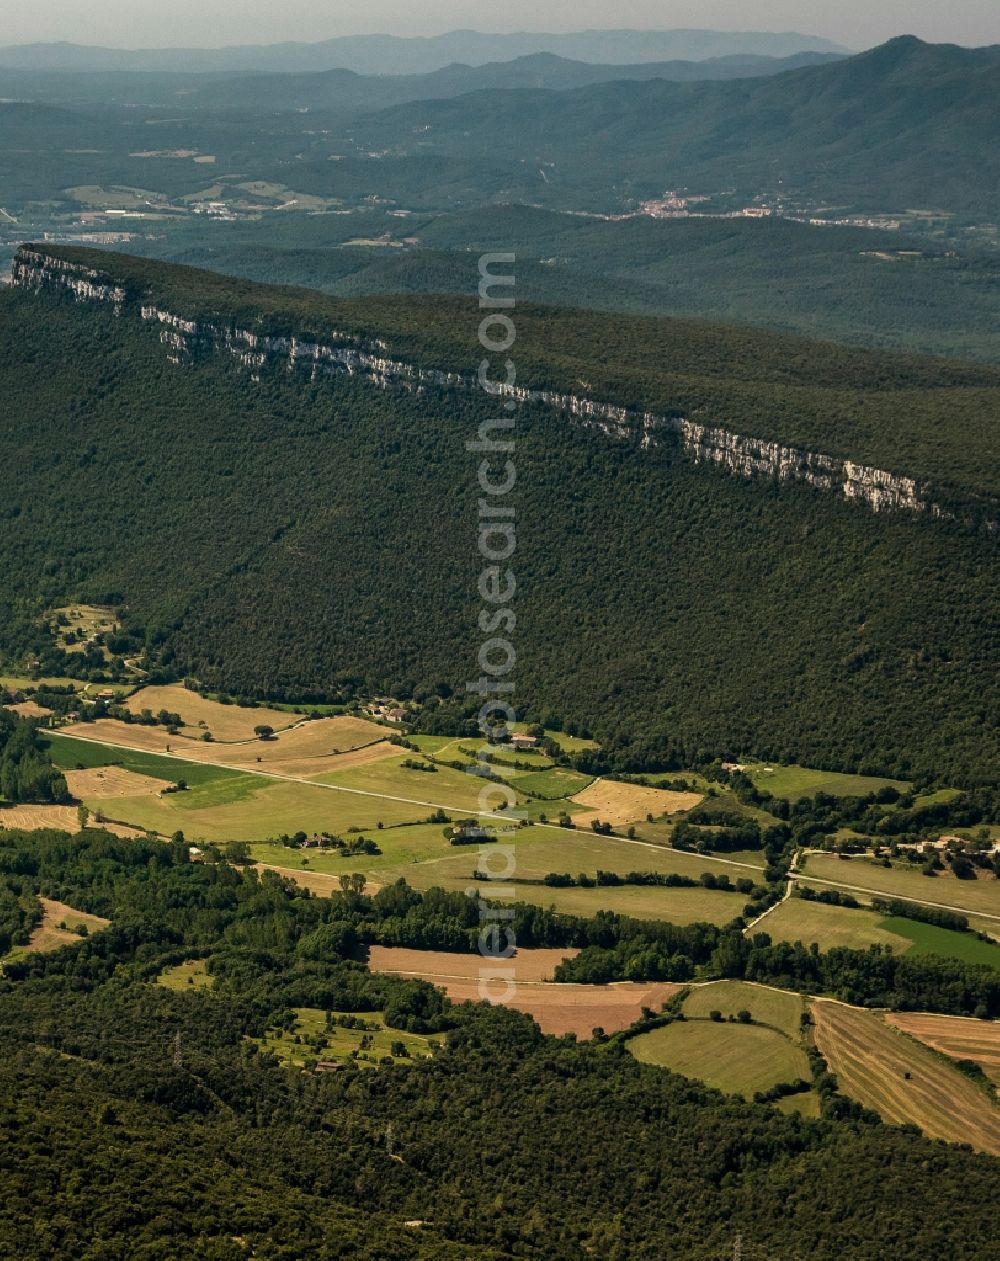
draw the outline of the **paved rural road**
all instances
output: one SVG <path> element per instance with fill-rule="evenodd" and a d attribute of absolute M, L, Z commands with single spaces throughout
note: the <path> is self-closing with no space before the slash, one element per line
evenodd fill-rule
<path fill-rule="evenodd" d="M 201 758 L 197 759 L 179 753 L 137 749 L 119 742 L 93 739 L 87 736 L 60 731 L 50 733 L 53 737 L 74 740 L 89 744 L 98 744 L 127 752 L 167 758 L 193 765 L 214 767 L 278 782 L 289 782 L 336 792 L 448 811 L 461 816 L 473 816 L 510 824 L 516 821 L 516 816 L 498 812 L 475 811 L 452 804 L 429 801 L 314 781 L 307 778 L 282 774 L 253 768 L 235 767 Z M 707 862 L 717 863 L 759 873 L 761 869 L 752 865 L 710 855 L 690 854 Z M 615 836 L 605 838 L 620 844 L 632 845 L 661 852 L 668 848 L 648 842 Z M 573 832 L 594 838 L 592 829 L 577 827 L 564 828 L 559 825 L 534 823 L 533 827 L 561 832 Z"/>

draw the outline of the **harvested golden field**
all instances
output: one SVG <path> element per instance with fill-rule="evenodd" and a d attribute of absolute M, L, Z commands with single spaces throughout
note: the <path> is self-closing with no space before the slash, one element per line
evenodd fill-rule
<path fill-rule="evenodd" d="M 595 781 L 573 797 L 572 801 L 592 811 L 598 819 L 616 826 L 645 820 L 648 814 L 659 817 L 691 810 L 704 799 L 701 794 L 653 788 L 601 778 Z"/>
<path fill-rule="evenodd" d="M 387 744 L 376 745 L 385 738 L 385 729 L 365 720 L 339 716 L 306 722 L 279 733 L 269 741 L 255 739 L 226 743 L 169 735 L 166 728 L 138 726 L 107 718 L 66 727 L 65 734 L 110 745 L 163 754 L 172 753 L 184 759 L 242 769 L 257 768 L 291 776 L 300 776 L 303 759 L 309 759 L 308 774 L 336 771 L 353 765 L 347 759 L 363 746 L 375 746 L 385 750 L 384 756 L 398 755 L 399 749 Z"/>
<path fill-rule="evenodd" d="M 56 829 L 74 833 L 79 830 L 78 810 L 76 806 L 44 805 L 8 805 L 0 807 L 0 829 Z"/>
<path fill-rule="evenodd" d="M 10 711 L 24 718 L 41 718 L 49 715 L 54 711 L 39 705 L 35 701 L 28 700 L 12 705 L 6 706 Z"/>
<path fill-rule="evenodd" d="M 34 830 L 49 829 L 60 830 L 74 835 L 80 831 L 78 806 L 36 805 L 0 806 L 0 829 Z M 133 839 L 145 835 L 144 830 L 124 824 L 97 821 L 93 817 L 88 826 L 105 830 L 124 839 Z"/>
<path fill-rule="evenodd" d="M 978 1020 L 973 1018 L 919 1013 L 890 1013 L 885 1017 L 888 1022 L 950 1058 L 976 1061 L 994 1082 L 1000 1085 L 1000 1022 Z"/>
<path fill-rule="evenodd" d="M 830 1000 L 815 1000 L 812 1005 L 816 1043 L 837 1078 L 841 1092 L 879 1113 L 889 1124 L 917 1124 L 929 1137 L 970 1144 L 979 1151 L 1000 1154 L 1000 1108 L 990 1102 L 984 1090 L 905 1033 L 887 1023 L 881 1014 L 850 1007 Z"/>
<path fill-rule="evenodd" d="M 71 930 L 80 925 L 85 925 L 89 933 L 108 927 L 110 921 L 98 916 L 79 911 L 61 902 L 40 898 L 43 910 L 43 922 L 32 932 L 26 951 L 31 952 L 42 952 L 55 950 L 66 944 L 71 944 L 80 941 L 79 934 Z"/>
<path fill-rule="evenodd" d="M 88 723 L 72 723 L 61 729 L 61 734 L 74 738 L 144 751 L 162 753 L 171 751 L 180 752 L 187 758 L 203 760 L 203 750 L 213 752 L 213 746 L 204 745 L 192 740 L 183 740 L 179 737 L 171 737 L 163 726 L 148 727 L 129 724 L 113 719 L 99 719 Z"/>
<path fill-rule="evenodd" d="M 182 731 L 185 736 L 199 738 L 203 730 L 208 729 L 217 741 L 228 742 L 255 739 L 254 728 L 260 725 L 270 725 L 276 732 L 292 726 L 301 720 L 300 716 L 281 711 L 264 708 L 245 708 L 234 704 L 224 705 L 178 684 L 146 686 L 135 693 L 125 703 L 131 713 L 138 715 L 144 710 L 150 710 L 154 715 L 163 710 L 180 715 L 184 724 Z"/>
<path fill-rule="evenodd" d="M 298 868 L 289 868 L 267 863 L 254 863 L 254 869 L 260 873 L 270 871 L 290 880 L 319 897 L 328 897 L 340 891 L 340 876 L 331 873 L 313 872 Z M 377 892 L 382 886 L 366 880 L 365 892 L 368 896 Z"/>
<path fill-rule="evenodd" d="M 376 743 L 342 751 L 335 751 L 322 756 L 302 757 L 291 757 L 285 760 L 262 758 L 262 763 L 257 763 L 257 757 L 261 756 L 257 746 L 243 746 L 243 752 L 248 755 L 241 761 L 228 763 L 237 769 L 259 769 L 263 766 L 279 774 L 326 782 L 335 773 L 358 768 L 399 756 L 401 750 L 384 739 Z"/>
<path fill-rule="evenodd" d="M 339 770 L 349 764 L 340 760 L 342 755 L 386 740 L 385 728 L 364 719 L 340 716 L 308 721 L 265 742 L 256 741 L 251 750 L 245 745 L 239 750 L 233 750 L 234 756 L 246 762 L 250 753 L 254 762 L 258 756 L 266 766 L 277 768 L 279 764 L 302 758 L 330 758 L 329 771 Z M 399 750 L 393 746 L 388 746 L 390 752 L 398 754 Z"/>
<path fill-rule="evenodd" d="M 108 766 L 81 770 L 68 770 L 64 772 L 69 790 L 76 799 L 100 799 L 147 794 L 157 795 L 169 785 L 168 781 L 137 773 L 118 766 Z"/>
<path fill-rule="evenodd" d="M 419 974 L 429 979 L 435 976 L 478 980 L 481 966 L 494 967 L 494 960 L 485 961 L 481 955 L 394 947 L 370 946 L 368 964 L 371 970 L 379 972 L 394 972 Z M 578 949 L 521 949 L 509 963 L 500 963 L 504 967 L 509 966 L 515 970 L 517 983 L 551 981 L 556 967 L 565 959 L 572 958 L 579 954 Z"/>
<path fill-rule="evenodd" d="M 516 987 L 510 996 L 503 981 L 493 980 L 480 993 L 479 968 L 484 965 L 488 971 L 509 965 L 482 960 L 481 956 L 372 947 L 368 963 L 372 970 L 419 976 L 443 988 L 454 1002 L 500 1001 L 531 1016 L 545 1033 L 561 1036 L 571 1033 L 582 1039 L 590 1038 L 594 1029 L 599 1027 L 610 1033 L 629 1027 L 641 1014 L 643 1006 L 657 1010 L 682 987 L 668 983 L 622 983 L 594 986 L 557 983 L 526 979 L 529 975 L 543 973 L 573 951 L 522 950 L 509 962 L 516 972 Z"/>

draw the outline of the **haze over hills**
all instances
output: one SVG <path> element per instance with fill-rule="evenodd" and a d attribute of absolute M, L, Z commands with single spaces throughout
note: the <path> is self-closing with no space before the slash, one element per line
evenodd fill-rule
<path fill-rule="evenodd" d="M 138 50 L 92 47 L 68 43 L 28 44 L 0 48 L 0 67 L 73 71 L 312 71 L 343 67 L 367 74 L 425 74 L 457 62 L 476 66 L 545 52 L 584 62 L 625 64 L 669 60 L 702 60 L 737 55 L 786 57 L 805 51 L 840 53 L 849 51 L 820 37 L 790 33 L 751 32 L 737 33 L 701 30 L 592 30 L 573 33 L 529 33 L 495 34 L 461 30 L 437 36 L 407 38 L 390 35 L 345 36 L 321 42 L 225 47 L 214 49 L 154 49 Z"/>
<path fill-rule="evenodd" d="M 933 46 L 905 36 L 863 55 L 756 78 L 712 82 L 607 81 L 559 90 L 494 86 L 465 91 L 480 78 L 494 83 L 538 81 L 538 62 L 451 68 L 428 80 L 361 79 L 345 70 L 310 78 L 223 79 L 200 87 L 207 105 L 178 111 L 192 84 L 186 79 L 182 97 L 160 76 L 141 89 L 148 103 L 74 105 L 57 114 L 0 103 L 4 142 L 0 155 L 5 210 L 15 215 L 27 204 L 136 211 L 135 199 L 152 215 L 170 198 L 191 199 L 170 209 L 183 215 L 206 199 L 241 210 L 260 208 L 262 192 L 287 209 L 340 210 L 375 205 L 407 211 L 452 210 L 499 203 L 523 203 L 567 211 L 628 214 L 672 188 L 705 197 L 716 212 L 756 205 L 809 218 L 817 208 L 898 215 L 913 209 L 983 221 L 995 231 L 1000 215 L 1000 121 L 994 104 L 1000 91 L 1000 50 Z M 431 91 L 438 96 L 367 112 L 368 93 Z M 607 71 L 547 60 L 542 78 L 554 82 Z M 258 195 L 232 196 L 229 184 Z"/>
<path fill-rule="evenodd" d="M 429 40 L 374 36 L 258 47 L 130 51 L 63 44 L 0 49 L 0 1166 L 0 1261 L 514 1261 L 995 1261 L 1000 1165 L 1000 47 L 969 49 L 903 37 L 858 56 L 806 36 L 694 31 L 487 35 L 458 30 Z M 239 13 L 313 36 L 322 12 Z M 883 23 L 887 6 L 834 27 L 854 35 Z M 150 19 L 192 23 L 185 0 Z"/>
<path fill-rule="evenodd" d="M 362 75 L 345 68 L 303 73 L 203 73 L 112 71 L 102 72 L 34 71 L 0 67 L 0 95 L 63 104 L 141 103 L 181 104 L 186 109 L 240 109 L 251 113 L 302 109 L 327 109 L 350 112 L 377 109 L 412 100 L 446 98 L 478 90 L 531 88 L 559 90 L 612 80 L 644 80 L 657 78 L 673 81 L 723 80 L 764 76 L 839 59 L 840 53 L 801 52 L 785 58 L 737 55 L 700 61 L 647 62 L 632 65 L 598 64 L 570 60 L 545 52 L 477 66 L 456 63 L 426 74 Z"/>
<path fill-rule="evenodd" d="M 552 205 L 561 191 L 579 207 L 601 189 L 603 204 L 686 185 L 700 190 L 731 186 L 748 191 L 790 192 L 879 209 L 932 205 L 947 210 L 1000 211 L 1000 113 L 1000 47 L 969 50 L 901 37 L 874 50 L 833 64 L 794 70 L 772 78 L 721 83 L 606 83 L 564 92 L 477 93 L 452 101 L 423 102 L 377 114 L 364 124 L 364 142 L 389 149 L 396 155 L 432 155 L 466 159 L 488 152 L 491 161 L 530 162 L 538 176 L 538 200 Z"/>

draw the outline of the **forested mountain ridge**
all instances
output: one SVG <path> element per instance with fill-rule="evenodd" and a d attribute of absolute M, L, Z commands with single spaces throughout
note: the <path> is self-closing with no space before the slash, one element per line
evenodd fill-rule
<path fill-rule="evenodd" d="M 1000 425 L 1000 370 L 957 362 L 861 352 L 815 342 L 685 321 L 597 317 L 582 312 L 558 311 L 562 345 L 553 349 L 548 332 L 552 314 L 528 307 L 518 318 L 519 377 L 515 393 L 529 391 L 620 436 L 648 441 L 657 425 L 680 430 L 688 453 L 743 473 L 765 472 L 834 487 L 842 474 L 845 496 L 882 506 L 946 512 L 930 498 L 941 492 L 956 509 L 979 501 L 984 523 L 991 526 L 1000 484 L 993 455 Z M 46 245 L 23 247 L 14 263 L 13 282 L 20 288 L 67 290 L 83 300 L 105 301 L 167 328 L 160 339 L 181 351 L 224 349 L 237 355 L 252 352 L 338 368 L 337 359 L 363 360 L 375 375 L 458 386 L 472 381 L 464 331 L 472 312 L 457 298 L 335 301 L 310 291 L 255 285 L 201 271 L 87 249 Z M 897 423 L 901 404 L 908 413 L 905 427 Z"/>
<path fill-rule="evenodd" d="M 304 347 L 305 372 L 289 372 L 292 339 L 334 340 L 339 352 L 468 374 L 480 360 L 475 305 L 454 299 L 350 303 L 122 257 L 53 247 L 52 258 L 74 267 L 1 296 L 5 532 L 4 653 L 48 653 L 39 615 L 76 597 L 125 605 L 125 642 L 168 678 L 190 674 L 237 694 L 297 698 L 386 690 L 396 696 L 460 692 L 478 650 L 468 536 L 476 515 L 464 435 L 493 411 L 486 396 L 431 381 L 419 392 L 392 375 L 375 391 L 363 373 L 328 376 Z M 792 761 L 979 782 L 995 772 L 996 538 L 930 513 L 874 512 L 794 478 L 736 478 L 693 465 L 681 437 L 643 446 L 641 434 L 597 434 L 573 417 L 536 402 L 524 406 L 518 441 L 518 583 L 524 709 L 573 716 L 598 731 L 623 769 L 691 761 L 737 749 Z M 826 435 L 827 447 L 891 455 L 896 468 L 915 463 L 964 515 L 995 491 L 996 466 L 989 453 L 997 390 L 994 368 L 861 352 L 705 325 L 517 309 L 519 380 L 690 416 L 689 402 L 782 435 Z M 224 325 L 225 356 L 181 351 L 201 322 Z M 252 341 L 285 339 L 281 356 L 267 357 Z"/>
<path fill-rule="evenodd" d="M 120 277 L 122 316 L 111 301 L 80 302 L 63 286 L 0 294 L 4 547 L 2 556 L 3 656 L 13 661 L 42 657 L 61 673 L 41 617 L 71 598 L 114 603 L 123 617 L 122 651 L 141 652 L 159 677 L 191 676 L 238 694 L 294 699 L 383 692 L 396 696 L 461 695 L 478 649 L 474 533 L 478 487 L 464 447 L 468 432 L 493 412 L 486 395 L 428 383 L 422 392 L 367 384 L 364 375 L 288 372 L 289 355 L 243 364 L 229 354 L 181 355 L 173 339 L 185 330 L 141 315 L 142 306 L 261 335 L 329 337 L 339 329 L 341 349 L 378 333 L 383 356 L 469 374 L 481 360 L 476 306 L 456 300 L 337 302 L 304 291 L 274 290 L 172 266 L 53 248 L 56 255 L 99 272 L 85 286 Z M 518 428 L 518 658 L 524 713 L 555 713 L 592 727 L 624 769 L 687 764 L 738 750 L 787 761 L 907 775 L 925 769 L 939 782 L 992 781 L 998 749 L 995 655 L 996 540 L 957 521 L 895 511 L 876 513 L 793 479 L 736 478 L 693 465 L 677 442 L 612 441 L 545 405 L 525 405 Z M 886 456 L 899 468 L 917 460 L 936 488 L 963 484 L 962 512 L 996 489 L 988 436 L 995 421 L 996 375 L 990 368 L 862 352 L 678 321 L 629 320 L 518 309 L 517 367 L 530 385 L 568 387 L 684 415 L 689 400 L 775 431 Z"/>
<path fill-rule="evenodd" d="M 966 232 L 961 247 L 953 240 L 931 240 L 915 231 L 812 225 L 781 217 L 719 219 L 707 217 L 603 219 L 520 205 L 499 205 L 445 213 L 397 215 L 380 207 L 348 216 L 274 215 L 252 223 L 187 223 L 152 240 L 135 238 L 122 250 L 270 284 L 299 285 L 343 297 L 408 293 L 469 295 L 478 286 L 478 257 L 485 252 L 516 247 L 519 302 L 719 321 L 874 348 L 1000 362 L 1000 331 L 997 327 L 998 266 L 987 241 Z"/>

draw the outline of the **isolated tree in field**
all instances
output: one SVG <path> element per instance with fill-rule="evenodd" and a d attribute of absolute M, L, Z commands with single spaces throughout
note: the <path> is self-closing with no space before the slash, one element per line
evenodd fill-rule
<path fill-rule="evenodd" d="M 273 726 L 265 724 L 255 726 L 254 730 L 255 734 L 260 740 L 265 741 L 272 739 L 274 734 Z"/>

